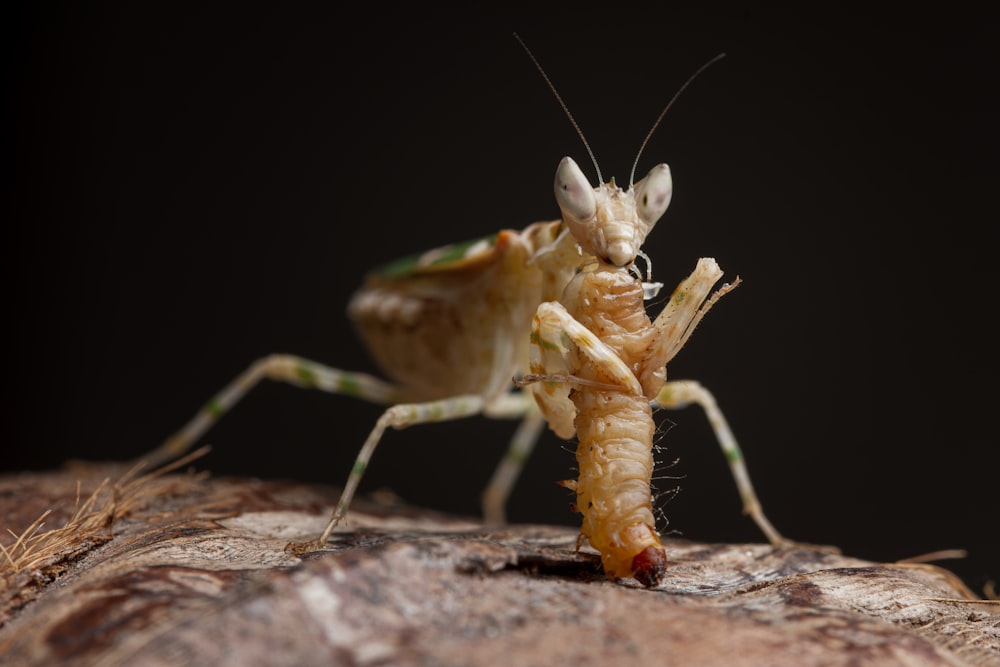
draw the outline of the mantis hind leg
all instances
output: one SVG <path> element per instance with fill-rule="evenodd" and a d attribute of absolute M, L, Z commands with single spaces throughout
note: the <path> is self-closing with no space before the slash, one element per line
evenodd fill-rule
<path fill-rule="evenodd" d="M 305 388 L 313 388 L 331 393 L 352 396 L 375 403 L 390 404 L 399 401 L 400 390 L 395 386 L 370 375 L 339 370 L 304 358 L 282 354 L 274 354 L 257 360 L 205 404 L 188 423 L 154 450 L 138 459 L 148 466 L 153 467 L 174 459 L 190 450 L 200 437 L 263 379 L 277 380 Z"/>
<path fill-rule="evenodd" d="M 506 523 L 505 509 L 512 489 L 546 424 L 545 418 L 532 401 L 526 408 L 526 414 L 517 429 L 503 457 L 500 461 L 482 495 L 481 500 L 484 519 L 488 525 L 502 525 Z"/>
<path fill-rule="evenodd" d="M 341 496 L 319 543 L 325 543 L 346 512 L 378 443 L 387 427 L 399 428 L 422 423 L 462 418 L 483 412 L 485 407 L 482 397 L 471 395 L 420 403 L 399 403 L 403 394 L 399 387 L 367 374 L 340 370 L 298 356 L 275 354 L 257 360 L 202 406 L 192 419 L 157 448 L 138 459 L 147 467 L 155 467 L 182 456 L 220 419 L 227 413 L 262 380 L 267 379 L 392 406 L 383 413 L 360 450 Z M 488 523 L 504 523 L 504 509 L 513 486 L 545 423 L 529 395 L 508 393 L 495 400 L 485 411 L 493 418 L 510 418 L 525 417 L 483 495 L 483 512 Z"/>
<path fill-rule="evenodd" d="M 357 455 L 350 474 L 339 499 L 322 534 L 311 547 L 320 548 L 325 544 L 346 513 L 374 452 L 386 429 L 390 427 L 398 429 L 419 424 L 457 419 L 481 413 L 485 404 L 482 397 L 474 394 L 421 403 L 398 404 L 390 407 L 382 414 Z"/>
<path fill-rule="evenodd" d="M 480 395 L 467 395 L 421 403 L 398 404 L 387 409 L 379 419 L 360 450 L 344 489 L 323 533 L 313 546 L 323 546 L 346 513 L 375 449 L 388 426 L 399 429 L 419 424 L 453 420 L 480 414 L 497 419 L 524 417 L 509 446 L 482 495 L 483 514 L 487 523 L 500 524 L 505 522 L 504 510 L 511 491 L 546 422 L 526 393 L 506 393 L 488 404 Z"/>
<path fill-rule="evenodd" d="M 772 545 L 784 545 L 790 542 L 778 532 L 764 514 L 748 473 L 742 452 L 724 416 L 711 393 L 698 382 L 690 380 L 668 381 L 654 400 L 654 405 L 677 410 L 696 402 L 704 410 L 729 466 L 743 503 L 744 513 L 751 517 Z"/>

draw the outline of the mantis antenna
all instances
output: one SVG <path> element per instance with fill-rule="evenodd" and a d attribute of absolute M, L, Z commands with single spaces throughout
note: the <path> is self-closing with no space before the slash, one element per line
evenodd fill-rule
<path fill-rule="evenodd" d="M 725 53 L 721 53 L 705 63 L 688 78 L 672 97 L 654 122 L 646 136 L 642 142 L 638 151 L 630 173 L 629 182 L 630 187 L 632 186 L 635 172 L 641 155 L 649 140 L 665 115 L 681 94 L 692 82 L 695 78 L 711 65 L 725 57 Z"/>
<path fill-rule="evenodd" d="M 534 55 L 516 32 L 514 36 L 530 58 L 552 92 L 581 139 L 594 165 L 597 172 L 598 182 L 603 184 L 603 180 L 597 160 L 588 142 L 574 117 L 544 70 Z"/>
<path fill-rule="evenodd" d="M 533 63 L 556 98 L 558 102 L 582 141 L 595 167 L 599 184 L 604 181 L 596 158 L 578 123 L 537 59 L 519 35 L 515 31 L 514 36 Z M 635 171 L 642 153 L 650 139 L 665 115 L 686 88 L 706 69 L 711 65 L 725 57 L 726 53 L 720 53 L 705 63 L 694 72 L 677 91 L 668 102 L 657 118 L 641 143 L 631 170 L 629 180 L 629 187 L 633 185 Z"/>

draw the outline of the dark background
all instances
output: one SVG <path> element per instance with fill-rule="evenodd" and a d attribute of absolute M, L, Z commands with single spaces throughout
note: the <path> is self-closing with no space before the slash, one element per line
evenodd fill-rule
<path fill-rule="evenodd" d="M 343 312 L 366 269 L 397 256 L 558 215 L 550 187 L 557 161 L 568 153 L 593 175 L 582 143 L 511 33 L 518 30 L 542 62 L 592 144 L 605 176 L 625 180 L 642 138 L 666 101 L 698 66 L 723 50 L 729 55 L 690 86 L 644 152 L 638 173 L 666 160 L 674 173 L 675 200 L 646 245 L 658 279 L 673 286 L 707 255 L 745 284 L 718 304 L 670 368 L 671 377 L 695 377 L 714 391 L 744 448 L 760 496 L 775 525 L 792 538 L 839 546 L 850 555 L 889 561 L 946 548 L 969 548 L 969 558 L 946 563 L 977 590 L 1000 574 L 994 277 L 997 167 L 997 25 L 984 16 L 798 16 L 750 10 L 696 14 L 673 8 L 650 11 L 631 8 L 557 23 L 510 11 L 478 18 L 377 8 L 357 15 L 273 10 L 12 9 L 4 41 L 5 220 L 1 269 L 6 337 L 2 469 L 50 469 L 69 457 L 126 460 L 154 447 L 254 358 L 282 350 L 348 369 L 373 371 Z M 274 384 L 260 387 L 206 437 L 214 452 L 197 464 L 214 472 L 341 484 L 380 407 Z M 388 434 L 361 489 L 388 487 L 412 502 L 452 512 L 478 513 L 478 496 L 513 431 L 513 423 L 476 419 Z M 692 409 L 665 414 L 660 489 L 683 488 L 663 507 L 675 534 L 716 542 L 762 539 L 740 510 L 736 492 L 703 415 Z M 570 448 L 547 434 L 516 490 L 509 509 L 512 521 L 577 524 L 567 491 L 552 483 L 573 474 Z"/>

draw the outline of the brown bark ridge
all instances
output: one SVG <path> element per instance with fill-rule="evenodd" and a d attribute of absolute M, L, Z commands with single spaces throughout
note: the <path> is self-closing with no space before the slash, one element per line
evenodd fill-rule
<path fill-rule="evenodd" d="M 320 534 L 336 491 L 287 482 L 218 478 L 187 472 L 108 482 L 109 468 L 0 476 L 0 665 L 21 665 L 551 665 L 632 664 L 657 665 L 1000 665 L 1000 611 L 994 602 L 977 599 L 949 571 L 930 565 L 872 563 L 805 546 L 779 548 L 758 544 L 703 544 L 666 540 L 669 568 L 662 584 L 650 590 L 631 580 L 611 582 L 602 575 L 598 556 L 586 547 L 577 550 L 577 531 L 564 527 L 515 525 L 493 530 L 473 521 L 408 508 L 358 503 L 325 549 L 294 556 L 285 546 Z"/>

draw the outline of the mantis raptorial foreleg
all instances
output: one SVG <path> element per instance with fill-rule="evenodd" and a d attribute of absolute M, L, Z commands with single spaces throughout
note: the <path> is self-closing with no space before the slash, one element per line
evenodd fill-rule
<path fill-rule="evenodd" d="M 617 388 L 628 393 L 639 395 L 643 391 L 634 374 L 611 347 L 605 344 L 593 333 L 570 314 L 562 303 L 556 302 L 541 303 L 536 314 L 532 336 L 538 341 L 534 349 L 541 351 L 542 368 L 551 368 L 553 361 L 560 357 L 567 357 L 575 350 L 587 365 L 600 369 L 596 374 L 600 375 L 606 384 L 605 388 Z M 585 382 L 570 375 L 569 384 Z M 568 364 L 559 359 L 560 367 L 565 368 Z M 574 347 L 570 349 L 566 343 L 572 343 Z M 590 384 L 596 382 L 592 380 L 585 383 Z"/>
<path fill-rule="evenodd" d="M 722 412 L 719 408 L 714 397 L 706 388 L 696 381 L 690 380 L 668 381 L 654 400 L 654 405 L 670 409 L 679 409 L 695 403 L 701 406 L 705 413 L 726 459 L 742 500 L 744 513 L 751 517 L 772 544 L 777 545 L 785 544 L 789 541 L 779 534 L 764 514 L 752 484 L 742 452 Z"/>

